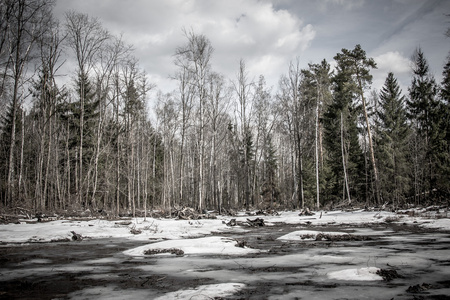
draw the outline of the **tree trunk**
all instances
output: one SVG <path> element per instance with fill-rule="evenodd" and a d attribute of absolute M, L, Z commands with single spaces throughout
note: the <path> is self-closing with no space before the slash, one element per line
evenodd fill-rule
<path fill-rule="evenodd" d="M 343 165 L 344 177 L 345 188 L 347 191 L 348 203 L 351 204 L 351 200 L 349 188 L 348 177 L 346 168 L 345 157 L 344 137 L 344 136 L 343 115 L 341 111 L 341 141 L 342 161 Z"/>
<path fill-rule="evenodd" d="M 317 211 L 320 207 L 320 195 L 319 174 L 319 142 L 318 138 L 319 124 L 319 106 L 317 102 L 316 111 L 316 118 L 315 139 L 315 156 L 316 160 L 315 164 L 316 172 L 316 203 Z"/>
<path fill-rule="evenodd" d="M 78 182 L 79 184 L 77 192 L 78 194 L 78 204 L 82 206 L 83 200 L 83 144 L 84 138 L 83 140 L 84 132 L 84 118 L 85 94 L 84 80 L 80 80 L 80 119 L 79 117 L 80 126 L 79 134 L 80 134 L 79 157 L 79 171 Z M 82 73 L 84 77 L 84 72 L 85 71 L 81 70 L 81 75 Z"/>
<path fill-rule="evenodd" d="M 358 77 L 359 91 L 363 106 L 364 115 L 366 123 L 368 136 L 369 144 L 370 156 L 373 169 L 374 173 L 375 188 L 376 198 L 377 204 L 380 204 L 379 182 L 378 181 L 378 172 L 376 164 L 373 146 L 372 138 L 371 129 L 367 112 L 366 103 L 363 91 L 361 79 L 358 75 Z"/>

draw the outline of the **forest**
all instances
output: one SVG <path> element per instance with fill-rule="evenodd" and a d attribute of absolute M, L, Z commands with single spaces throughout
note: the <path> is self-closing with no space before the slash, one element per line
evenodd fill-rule
<path fill-rule="evenodd" d="M 108 212 L 113 215 L 139 213 L 152 209 L 168 209 L 176 207 L 191 207 L 199 210 L 261 209 L 332 208 L 355 204 L 366 206 L 448 203 L 450 192 L 450 55 L 443 64 L 442 82 L 437 82 L 422 50 L 412 49 L 411 82 L 407 91 L 401 91 L 394 73 L 388 73 L 381 91 L 371 90 L 372 71 L 377 65 L 358 44 L 352 49 L 336 49 L 334 69 L 325 59 L 302 70 L 299 59 L 293 59 L 280 79 L 276 92 L 268 87 L 262 74 L 255 77 L 248 72 L 245 61 L 240 61 L 235 78 L 227 78 L 213 69 L 214 47 L 208 37 L 192 30 L 182 29 L 185 37 L 173 51 L 173 63 L 178 71 L 169 75 L 178 88 L 167 93 L 160 91 L 149 80 L 134 54 L 133 47 L 105 29 L 98 18 L 70 10 L 59 23 L 52 15 L 53 0 L 0 0 L 0 208 L 11 211 L 21 209 L 37 212 L 77 211 Z M 61 74 L 62 66 L 72 60 L 70 74 Z"/>

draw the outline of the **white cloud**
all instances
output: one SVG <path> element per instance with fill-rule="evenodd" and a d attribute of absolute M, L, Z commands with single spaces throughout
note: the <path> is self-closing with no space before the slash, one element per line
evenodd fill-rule
<path fill-rule="evenodd" d="M 174 72 L 173 59 L 175 48 L 187 43 L 181 28 L 191 29 L 197 34 L 203 34 L 210 39 L 215 51 L 213 55 L 213 69 L 234 80 L 241 58 L 245 60 L 249 70 L 265 72 L 265 76 L 274 76 L 274 82 L 267 82 L 274 85 L 290 60 L 308 48 L 315 37 L 316 32 L 312 24 L 304 24 L 300 18 L 286 10 L 276 10 L 272 3 L 256 0 L 239 0 L 217 1 L 193 0 L 188 1 L 176 0 L 154 1 L 136 0 L 131 2 L 116 0 L 112 1 L 100 0 L 93 2 L 86 0 L 73 1 L 65 0 L 58 0 L 57 9 L 61 16 L 63 10 L 73 9 L 100 18 L 106 28 L 115 34 L 123 34 L 124 40 L 133 45 L 142 67 L 154 78 L 166 78 Z M 165 86 L 170 81 L 159 80 L 160 88 L 167 93 Z M 249 74 L 256 77 L 261 74 Z"/>
<path fill-rule="evenodd" d="M 411 68 L 411 60 L 403 56 L 400 52 L 396 51 L 390 51 L 385 53 L 378 56 L 374 57 L 374 59 L 377 64 L 378 70 L 386 72 L 392 72 L 395 74 L 406 73 L 410 72 Z"/>
<path fill-rule="evenodd" d="M 387 76 L 389 72 L 392 72 L 397 79 L 400 87 L 403 92 L 407 92 L 407 88 L 409 83 L 410 78 L 411 66 L 411 61 L 401 53 L 397 51 L 389 51 L 374 57 L 374 59 L 377 64 L 377 69 L 372 70 L 371 72 L 373 76 L 373 82 L 372 87 L 377 90 L 381 90 L 385 82 Z"/>

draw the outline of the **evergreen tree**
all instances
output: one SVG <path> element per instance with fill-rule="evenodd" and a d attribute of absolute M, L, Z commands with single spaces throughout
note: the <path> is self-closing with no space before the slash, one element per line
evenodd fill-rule
<path fill-rule="evenodd" d="M 372 167 L 372 171 L 374 187 L 375 197 L 379 205 L 380 204 L 378 174 L 377 166 L 375 158 L 370 120 L 369 119 L 369 108 L 365 97 L 364 92 L 372 82 L 372 76 L 369 69 L 376 68 L 376 62 L 371 58 L 367 58 L 365 52 L 358 43 L 353 50 L 342 49 L 341 53 L 338 53 L 334 58 L 338 63 L 340 65 L 346 68 L 350 75 L 355 94 L 360 101 L 361 105 L 361 109 L 360 113 L 362 114 L 365 125 L 362 132 L 364 140 L 367 136 L 369 155 Z M 368 197 L 369 193 L 368 193 L 370 185 L 368 179 L 366 179 L 366 198 Z M 365 148 L 363 152 L 367 152 Z"/>
<path fill-rule="evenodd" d="M 264 156 L 264 174 L 262 190 L 262 195 L 265 203 L 270 203 L 270 207 L 273 207 L 274 202 L 277 202 L 280 192 L 276 182 L 276 171 L 278 168 L 278 164 L 276 156 L 276 150 L 273 144 L 272 139 L 272 135 L 268 134 L 265 139 L 264 150 L 263 148 Z"/>
<path fill-rule="evenodd" d="M 417 155 L 415 170 L 415 181 L 417 182 L 415 194 L 432 196 L 433 190 L 436 184 L 437 178 L 436 170 L 438 162 L 435 158 L 436 146 L 432 143 L 439 141 L 440 138 L 436 136 L 438 133 L 437 114 L 439 103 L 437 99 L 437 85 L 435 81 L 434 76 L 430 73 L 428 63 L 420 47 L 416 51 L 413 57 L 414 66 L 413 67 L 413 77 L 409 92 L 410 98 L 407 102 L 408 106 L 408 116 L 414 125 L 416 137 L 415 145 L 420 148 L 415 150 Z"/>
<path fill-rule="evenodd" d="M 380 190 L 383 200 L 390 200 L 397 204 L 404 200 L 409 187 L 408 143 L 410 131 L 407 122 L 406 111 L 404 107 L 405 97 L 401 95 L 401 90 L 394 75 L 391 71 L 387 77 L 379 96 L 381 108 L 377 113 L 378 118 L 377 131 L 377 155 L 379 164 L 381 189 Z"/>
<path fill-rule="evenodd" d="M 328 106 L 331 100 L 331 76 L 330 65 L 325 59 L 319 64 L 309 64 L 309 69 L 301 71 L 303 76 L 301 87 L 303 97 L 311 99 L 309 102 L 313 103 L 314 107 L 314 120 L 310 119 L 315 124 L 311 126 L 311 131 L 309 140 L 315 145 L 308 145 L 308 148 L 315 148 L 314 155 L 308 156 L 305 162 L 305 187 L 306 185 L 305 193 L 310 195 L 305 196 L 313 198 L 315 195 L 317 209 L 320 205 L 320 194 L 325 188 L 324 184 L 325 182 L 323 174 L 324 165 L 323 160 L 324 155 L 323 146 L 323 127 L 321 121 L 324 111 Z"/>
<path fill-rule="evenodd" d="M 22 111 L 20 107 L 16 112 L 17 117 L 13 118 L 14 111 L 13 108 L 13 104 L 12 102 L 7 106 L 5 115 L 1 117 L 0 122 L 0 171 L 1 169 L 0 178 L 1 185 L 0 188 L 0 198 L 6 205 L 7 195 L 7 186 L 6 186 L 8 174 L 9 167 L 9 163 L 8 156 L 10 152 L 11 142 L 11 131 L 13 127 L 13 122 L 15 122 L 15 133 L 14 146 L 19 149 L 20 143 L 18 137 L 20 137 L 21 131 L 21 121 Z M 14 157 L 12 168 L 15 174 L 17 173 L 18 163 L 18 158 Z"/>
<path fill-rule="evenodd" d="M 431 139 L 432 149 L 434 155 L 433 159 L 436 159 L 436 187 L 441 193 L 443 198 L 447 200 L 450 193 L 450 184 L 449 186 L 450 178 L 450 55 L 449 55 L 443 71 L 443 77 L 439 93 L 440 99 L 436 113 L 434 114 L 435 126 Z"/>
<path fill-rule="evenodd" d="M 354 106 L 355 92 L 355 85 L 351 77 L 351 70 L 338 62 L 337 73 L 333 78 L 333 97 L 332 102 L 324 114 L 323 118 L 324 130 L 324 144 L 327 151 L 327 157 L 326 162 L 329 170 L 326 175 L 327 180 L 326 199 L 334 202 L 346 198 L 350 202 L 352 198 L 362 199 L 364 196 L 364 159 L 358 139 L 358 130 L 357 125 L 358 107 Z M 342 193 L 343 197 L 339 197 Z"/>

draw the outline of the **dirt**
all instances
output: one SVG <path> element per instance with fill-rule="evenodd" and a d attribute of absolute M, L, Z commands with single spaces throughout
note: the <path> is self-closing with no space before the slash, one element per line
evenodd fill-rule
<path fill-rule="evenodd" d="M 71 293 L 94 287 L 114 286 L 118 290 L 151 290 L 153 294 L 163 295 L 165 293 L 220 282 L 213 274 L 225 272 L 255 278 L 247 281 L 247 288 L 235 294 L 231 299 L 266 299 L 272 296 L 278 299 L 309 299 L 303 295 L 293 296 L 296 291 L 302 291 L 332 295 L 330 299 L 359 299 L 357 294 L 352 298 L 338 296 L 337 291 L 357 291 L 361 289 L 384 289 L 388 292 L 393 290 L 392 299 L 450 299 L 445 293 L 450 287 L 450 281 L 440 277 L 440 271 L 448 267 L 448 261 L 433 257 L 428 258 L 435 267 L 426 269 L 422 266 L 404 265 L 400 262 L 395 266 L 383 266 L 383 274 L 388 280 L 377 283 L 367 283 L 318 280 L 318 276 L 330 263 L 293 262 L 292 265 L 257 265 L 260 260 L 303 253 L 314 255 L 318 249 L 321 255 L 338 255 L 343 251 L 358 249 L 374 252 L 374 257 L 383 255 L 375 252 L 387 249 L 393 253 L 407 253 L 424 257 L 428 250 L 446 252 L 450 247 L 448 240 L 443 242 L 436 238 L 430 230 L 423 232 L 415 227 L 389 224 L 376 226 L 372 230 L 380 233 L 369 238 L 353 239 L 346 238 L 336 239 L 320 239 L 305 241 L 285 241 L 277 239 L 283 235 L 296 230 L 340 231 L 344 237 L 362 227 L 342 226 L 317 227 L 280 224 L 269 226 L 248 228 L 248 232 L 220 234 L 241 241 L 242 246 L 259 249 L 265 252 L 239 258 L 224 256 L 197 256 L 192 259 L 179 254 L 163 258 L 153 255 L 140 260 L 126 256 L 121 252 L 151 242 L 135 241 L 120 239 L 104 239 L 46 243 L 32 243 L 20 245 L 0 245 L 0 299 L 65 299 L 70 298 Z M 197 276 L 185 276 L 178 272 L 166 271 L 162 272 L 160 264 L 176 265 L 189 264 L 191 260 L 192 268 L 196 268 Z M 416 240 L 402 241 L 402 237 L 416 236 L 423 234 L 425 241 Z M 391 236 L 398 236 L 400 240 L 384 238 L 385 230 L 391 230 Z M 232 281 L 240 281 L 235 278 L 228 278 Z"/>

